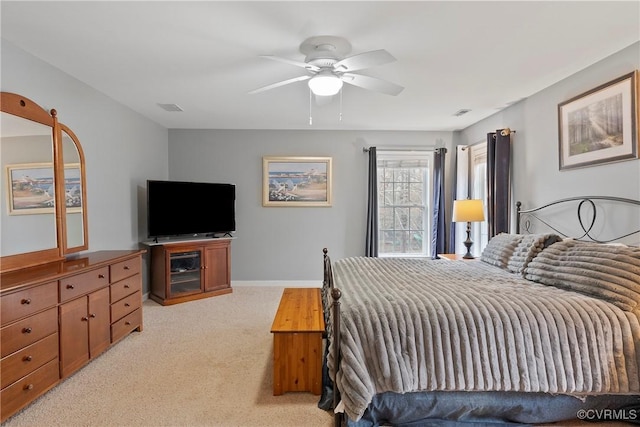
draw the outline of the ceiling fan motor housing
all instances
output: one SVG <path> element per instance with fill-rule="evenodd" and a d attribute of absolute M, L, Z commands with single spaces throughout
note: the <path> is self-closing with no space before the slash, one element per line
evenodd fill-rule
<path fill-rule="evenodd" d="M 306 55 L 305 62 L 321 68 L 333 68 L 334 64 L 345 58 L 347 54 L 351 52 L 351 45 L 346 39 L 335 36 L 316 36 L 306 39 L 300 46 L 300 52 Z"/>

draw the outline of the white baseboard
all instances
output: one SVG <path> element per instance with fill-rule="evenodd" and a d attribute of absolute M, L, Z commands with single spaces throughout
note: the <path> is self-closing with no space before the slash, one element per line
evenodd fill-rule
<path fill-rule="evenodd" d="M 231 287 L 292 287 L 290 288 L 299 287 L 322 287 L 322 280 L 306 281 L 291 280 L 263 281 L 231 281 Z"/>

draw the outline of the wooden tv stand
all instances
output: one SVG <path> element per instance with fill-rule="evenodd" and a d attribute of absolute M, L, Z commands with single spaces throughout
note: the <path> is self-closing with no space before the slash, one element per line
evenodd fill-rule
<path fill-rule="evenodd" d="M 152 242 L 144 242 L 150 249 L 151 277 L 149 298 L 163 305 L 170 305 L 225 294 L 232 292 L 230 279 L 231 265 L 231 256 L 230 247 L 232 238 L 207 238 Z"/>

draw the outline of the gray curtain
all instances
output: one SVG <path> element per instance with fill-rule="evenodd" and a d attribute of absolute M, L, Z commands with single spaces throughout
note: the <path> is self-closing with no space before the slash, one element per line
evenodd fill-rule
<path fill-rule="evenodd" d="M 377 178 L 377 160 L 376 147 L 369 147 L 368 191 L 367 215 L 366 228 L 366 232 L 365 255 L 369 257 L 378 257 L 378 201 Z"/>
<path fill-rule="evenodd" d="M 456 240 L 456 227 L 453 221 L 450 225 L 449 239 L 446 253 L 456 253 L 456 248 L 455 244 Z M 454 181 L 452 186 L 451 199 L 453 201 L 457 200 L 458 173 L 458 167 L 459 161 L 458 157 L 458 153 L 456 150 Z"/>
<path fill-rule="evenodd" d="M 510 170 L 511 150 L 510 134 L 505 135 L 501 135 L 501 130 L 497 130 L 496 133 L 487 133 L 487 179 L 488 201 L 487 211 L 488 213 L 488 232 L 490 238 L 502 232 L 510 232 Z"/>
<path fill-rule="evenodd" d="M 446 148 L 437 148 L 434 153 L 434 160 L 433 175 L 434 179 L 433 200 L 433 212 L 431 250 L 431 255 L 433 259 L 437 258 L 438 253 L 446 253 L 446 227 L 444 189 L 445 163 Z"/>

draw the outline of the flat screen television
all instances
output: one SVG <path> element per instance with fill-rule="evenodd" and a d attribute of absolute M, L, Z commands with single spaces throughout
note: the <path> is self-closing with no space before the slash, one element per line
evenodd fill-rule
<path fill-rule="evenodd" d="M 152 238 L 204 234 L 229 233 L 236 230 L 235 215 L 235 184 L 152 180 L 147 180 L 147 213 L 148 237 Z"/>

